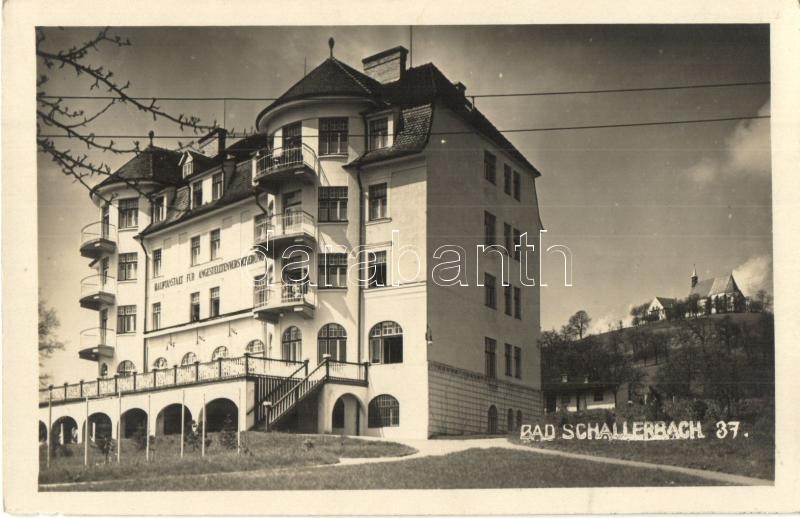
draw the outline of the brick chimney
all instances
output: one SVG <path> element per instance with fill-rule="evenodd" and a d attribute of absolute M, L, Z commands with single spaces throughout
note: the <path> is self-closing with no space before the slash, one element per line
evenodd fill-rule
<path fill-rule="evenodd" d="M 401 80 L 405 74 L 408 50 L 400 45 L 366 58 L 362 59 L 364 73 L 370 77 L 383 84 Z"/>

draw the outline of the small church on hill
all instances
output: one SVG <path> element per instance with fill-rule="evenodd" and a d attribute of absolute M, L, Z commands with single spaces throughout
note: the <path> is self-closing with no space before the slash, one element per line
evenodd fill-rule
<path fill-rule="evenodd" d="M 700 281 L 697 275 L 696 268 L 693 268 L 690 291 L 687 295 L 687 299 L 697 297 L 700 312 L 715 314 L 719 312 L 732 312 L 744 310 L 737 308 L 737 303 L 745 302 L 746 298 L 736 283 L 732 273 Z M 667 318 L 668 314 L 679 300 L 675 298 L 661 297 L 655 297 L 648 307 L 648 314 L 663 320 Z M 711 304 L 710 312 L 706 310 L 706 304 Z"/>

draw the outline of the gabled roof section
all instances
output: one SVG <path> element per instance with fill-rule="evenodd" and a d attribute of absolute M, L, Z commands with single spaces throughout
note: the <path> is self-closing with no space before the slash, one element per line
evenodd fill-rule
<path fill-rule="evenodd" d="M 279 105 L 295 100 L 323 96 L 351 96 L 373 98 L 378 98 L 382 86 L 375 80 L 332 57 L 327 59 L 291 87 L 282 95 L 263 110 L 259 114 L 256 118 L 256 128 L 263 115 Z"/>
<path fill-rule="evenodd" d="M 131 159 L 113 173 L 91 189 L 90 195 L 93 195 L 98 188 L 118 183 L 146 181 L 154 181 L 166 186 L 182 184 L 181 170 L 178 164 L 182 153 L 153 146 L 149 146 Z"/>
<path fill-rule="evenodd" d="M 663 297 L 658 297 L 658 296 L 654 298 L 660 303 L 662 307 L 667 308 L 671 307 L 676 303 L 677 299 L 673 298 Z"/>
<path fill-rule="evenodd" d="M 347 166 L 355 166 L 368 164 L 373 162 L 415 154 L 423 151 L 427 144 L 433 119 L 433 107 L 430 103 L 426 105 L 403 109 L 400 114 L 399 130 L 396 134 L 392 146 L 375 150 L 368 151 L 352 162 Z"/>
<path fill-rule="evenodd" d="M 704 280 L 697 283 L 690 291 L 690 295 L 696 294 L 703 298 L 711 296 L 741 292 L 731 273 L 727 275 Z"/>

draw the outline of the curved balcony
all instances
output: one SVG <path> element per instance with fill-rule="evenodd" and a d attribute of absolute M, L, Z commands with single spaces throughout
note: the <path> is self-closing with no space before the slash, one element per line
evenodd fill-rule
<path fill-rule="evenodd" d="M 114 278 L 105 274 L 96 274 L 85 278 L 81 280 L 81 298 L 79 300 L 81 307 L 97 311 L 104 307 L 110 306 L 115 303 L 116 284 Z"/>
<path fill-rule="evenodd" d="M 98 327 L 83 330 L 80 334 L 80 342 L 81 348 L 79 351 L 79 358 L 96 362 L 102 358 L 112 358 L 114 354 L 116 332 L 112 329 Z"/>
<path fill-rule="evenodd" d="M 255 219 L 254 236 L 254 245 L 264 247 L 278 254 L 286 248 L 293 245 L 312 247 L 316 241 L 316 227 L 315 218 L 309 213 L 302 211 L 291 211 L 281 214 L 275 214 L 268 217 L 264 215 Z"/>
<path fill-rule="evenodd" d="M 316 288 L 306 283 L 286 283 L 281 282 L 272 284 L 256 285 L 254 291 L 253 313 L 256 318 L 275 324 L 283 315 L 290 313 L 296 313 L 305 318 L 313 318 L 316 305 Z"/>
<path fill-rule="evenodd" d="M 306 184 L 314 184 L 317 179 L 317 167 L 318 161 L 315 151 L 305 144 L 296 147 L 284 148 L 276 148 L 259 151 L 253 159 L 253 185 L 260 187 L 269 193 L 276 194 L 279 190 L 281 184 L 288 181 L 297 180 Z"/>
<path fill-rule="evenodd" d="M 104 255 L 111 254 L 116 251 L 116 247 L 117 235 L 115 226 L 101 221 L 85 225 L 81 231 L 81 241 L 80 252 L 83 257 L 92 259 L 96 259 Z"/>

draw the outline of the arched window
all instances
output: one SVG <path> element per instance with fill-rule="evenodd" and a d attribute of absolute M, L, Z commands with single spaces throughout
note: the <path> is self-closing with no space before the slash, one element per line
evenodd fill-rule
<path fill-rule="evenodd" d="M 183 357 L 181 361 L 181 365 L 184 366 L 190 365 L 194 364 L 197 360 L 197 358 L 196 354 L 192 352 L 187 352 Z"/>
<path fill-rule="evenodd" d="M 248 342 L 246 348 L 246 352 L 252 355 L 256 355 L 263 356 L 265 348 L 264 346 L 264 342 L 259 339 L 255 339 Z"/>
<path fill-rule="evenodd" d="M 154 361 L 153 365 L 153 369 L 157 370 L 166 369 L 168 368 L 168 364 L 167 359 L 163 357 L 159 357 Z"/>
<path fill-rule="evenodd" d="M 514 414 L 513 410 L 509 407 L 507 414 L 507 432 L 511 432 L 514 428 Z"/>
<path fill-rule="evenodd" d="M 135 372 L 136 368 L 132 361 L 128 360 L 124 360 L 118 364 L 117 373 L 121 376 L 126 376 L 131 375 Z"/>
<path fill-rule="evenodd" d="M 227 358 L 228 356 L 228 351 L 227 347 L 223 346 L 218 346 L 212 353 L 212 361 L 222 358 Z"/>
<path fill-rule="evenodd" d="M 384 321 L 374 326 L 369 333 L 371 362 L 374 363 L 403 363 L 403 339 L 401 326 L 395 322 L 391 321 Z"/>
<path fill-rule="evenodd" d="M 340 325 L 333 322 L 322 327 L 318 334 L 318 362 L 322 362 L 323 355 L 329 354 L 333 360 L 346 361 L 346 330 Z"/>
<path fill-rule="evenodd" d="M 516 413 L 516 429 L 521 429 L 522 425 L 522 412 L 523 411 L 519 410 Z"/>
<path fill-rule="evenodd" d="M 488 418 L 487 433 L 492 434 L 497 434 L 498 428 L 498 415 L 496 407 L 494 405 L 490 405 L 488 412 Z"/>
<path fill-rule="evenodd" d="M 399 426 L 399 401 L 391 395 L 383 394 L 372 399 L 368 406 L 368 427 L 373 428 L 390 427 Z"/>
<path fill-rule="evenodd" d="M 300 330 L 295 326 L 291 326 L 282 333 L 282 348 L 283 360 L 300 361 L 302 353 L 302 335 Z"/>

